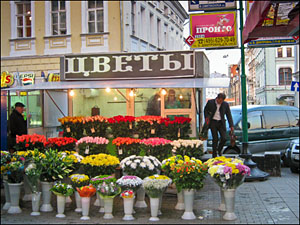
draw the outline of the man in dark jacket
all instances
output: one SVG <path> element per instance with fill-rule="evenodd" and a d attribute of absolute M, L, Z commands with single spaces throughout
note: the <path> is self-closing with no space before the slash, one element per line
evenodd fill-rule
<path fill-rule="evenodd" d="M 230 109 L 229 104 L 225 101 L 226 95 L 222 93 L 219 93 L 216 98 L 208 101 L 204 109 L 204 112 L 205 120 L 209 125 L 209 127 L 211 130 L 212 135 L 213 139 L 213 146 L 212 144 L 213 150 L 213 157 L 217 157 L 217 151 L 220 157 L 221 156 L 223 147 L 226 141 L 226 133 L 225 114 L 226 116 L 232 133 L 234 130 L 232 117 Z M 218 133 L 219 131 L 220 137 L 220 141 L 219 143 Z"/>
<path fill-rule="evenodd" d="M 22 135 L 27 134 L 27 120 L 25 120 L 23 116 L 23 112 L 25 111 L 25 106 L 23 103 L 19 102 L 18 101 L 15 105 L 15 108 L 11 114 L 9 118 L 9 146 L 10 151 L 13 151 L 14 150 L 14 146 L 16 143 L 16 135 Z"/>

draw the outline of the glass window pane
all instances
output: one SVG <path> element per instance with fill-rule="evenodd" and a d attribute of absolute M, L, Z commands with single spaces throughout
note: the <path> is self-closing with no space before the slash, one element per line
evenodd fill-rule
<path fill-rule="evenodd" d="M 33 128 L 34 127 L 38 127 L 42 126 L 42 115 L 41 98 L 40 93 L 39 91 L 35 91 L 33 92 L 29 92 L 28 95 L 29 106 L 28 107 L 29 113 L 31 116 L 29 123 L 29 127 Z"/>
<path fill-rule="evenodd" d="M 167 93 L 165 96 L 165 109 L 170 109 L 191 108 L 191 93 L 189 89 L 175 88 L 171 89 L 167 89 Z"/>
<path fill-rule="evenodd" d="M 88 25 L 88 32 L 91 33 L 95 33 L 95 23 L 93 22 L 89 22 Z"/>
<path fill-rule="evenodd" d="M 102 8 L 103 6 L 103 1 L 96 1 L 96 7 L 98 8 Z"/>
<path fill-rule="evenodd" d="M 51 4 L 52 8 L 50 9 L 53 11 L 58 11 L 58 1 L 52 1 Z"/>
<path fill-rule="evenodd" d="M 53 25 L 52 28 L 52 35 L 58 35 L 58 25 Z"/>
<path fill-rule="evenodd" d="M 103 23 L 101 22 L 102 23 L 98 22 L 97 23 L 97 32 L 104 32 Z"/>
<path fill-rule="evenodd" d="M 289 124 L 286 113 L 285 111 L 263 111 L 264 116 L 266 124 L 266 129 L 271 129 L 280 128 L 289 127 Z M 279 118 L 281 119 L 278 119 Z"/>
<path fill-rule="evenodd" d="M 60 10 L 65 10 L 65 1 L 60 1 Z"/>
<path fill-rule="evenodd" d="M 159 89 L 153 89 L 148 88 L 144 89 L 138 89 L 138 92 L 135 98 L 135 116 L 137 117 L 147 115 L 151 115 L 160 116 L 161 114 L 161 101 L 160 96 Z"/>
<path fill-rule="evenodd" d="M 29 26 L 31 25 L 31 16 L 27 16 L 25 17 L 26 23 L 26 25 Z"/>
<path fill-rule="evenodd" d="M 26 37 L 31 37 L 31 27 L 26 27 Z"/>
<path fill-rule="evenodd" d="M 95 12 L 94 11 L 90 11 L 89 14 L 88 21 L 95 21 Z"/>
<path fill-rule="evenodd" d="M 97 10 L 97 22 L 103 22 L 103 10 Z"/>
<path fill-rule="evenodd" d="M 89 9 L 94 8 L 95 8 L 95 1 L 88 1 L 88 7 Z"/>
<path fill-rule="evenodd" d="M 17 26 L 23 26 L 23 16 L 19 16 L 18 18 L 17 16 Z"/>
<path fill-rule="evenodd" d="M 60 23 L 60 27 L 61 31 L 63 28 L 65 31 L 66 27 L 66 24 L 64 23 Z"/>
<path fill-rule="evenodd" d="M 23 28 L 19 28 L 17 29 L 18 37 L 23 37 Z"/>
<path fill-rule="evenodd" d="M 25 6 L 25 13 L 27 14 L 31 14 L 31 3 L 26 3 Z"/>
<path fill-rule="evenodd" d="M 23 14 L 23 4 L 17 4 L 17 14 Z"/>
<path fill-rule="evenodd" d="M 60 34 L 64 35 L 65 33 L 66 35 L 66 29 L 61 29 L 60 32 Z"/>
<path fill-rule="evenodd" d="M 52 13 L 52 22 L 53 26 L 54 24 L 58 24 L 58 13 Z"/>
<path fill-rule="evenodd" d="M 64 12 L 60 13 L 60 23 L 66 23 L 66 14 L 67 13 Z"/>

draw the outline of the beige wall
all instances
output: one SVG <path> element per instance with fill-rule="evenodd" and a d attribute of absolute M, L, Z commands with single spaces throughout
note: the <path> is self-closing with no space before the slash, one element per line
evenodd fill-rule
<path fill-rule="evenodd" d="M 36 42 L 35 47 L 36 45 L 36 51 L 37 55 L 43 55 L 44 53 L 45 44 L 44 43 L 45 29 L 45 2 L 43 1 L 35 1 L 35 18 L 36 16 L 35 23 L 35 32 Z"/>
<path fill-rule="evenodd" d="M 8 1 L 1 1 L 1 57 L 8 56 L 9 56 L 10 50 L 10 45 L 9 40 L 11 37 L 10 16 L 11 18 L 10 9 L 10 2 Z"/>
<path fill-rule="evenodd" d="M 112 52 L 120 52 L 121 50 L 121 32 L 120 13 L 120 1 L 108 1 L 108 15 L 109 15 L 108 19 L 109 35 L 108 39 L 109 45 L 109 51 Z"/>
<path fill-rule="evenodd" d="M 70 18 L 71 16 L 71 41 L 72 53 L 80 53 L 81 47 L 81 36 L 80 38 L 81 30 L 81 22 L 82 24 L 81 17 L 81 1 L 71 1 L 70 8 L 71 6 Z"/>

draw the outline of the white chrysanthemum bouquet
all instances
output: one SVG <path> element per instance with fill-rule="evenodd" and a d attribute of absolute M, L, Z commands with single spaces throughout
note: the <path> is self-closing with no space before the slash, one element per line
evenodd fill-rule
<path fill-rule="evenodd" d="M 152 198 L 158 198 L 166 189 L 172 182 L 172 180 L 168 177 L 164 175 L 157 175 L 157 174 L 152 176 L 146 177 L 143 181 L 143 186 L 147 194 L 148 195 Z"/>

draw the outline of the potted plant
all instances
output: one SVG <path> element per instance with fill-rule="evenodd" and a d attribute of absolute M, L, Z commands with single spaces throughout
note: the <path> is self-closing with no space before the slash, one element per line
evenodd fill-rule
<path fill-rule="evenodd" d="M 209 161 L 208 163 L 210 166 L 208 172 L 211 176 L 222 189 L 224 195 L 224 199 L 226 212 L 223 217 L 224 220 L 234 220 L 237 218 L 234 212 L 235 198 L 235 192 L 237 187 L 241 185 L 244 181 L 246 175 L 250 175 L 250 168 L 242 163 L 241 160 L 237 159 L 228 158 L 225 162 L 220 160 L 213 162 Z M 227 161 L 230 160 L 230 162 Z"/>
<path fill-rule="evenodd" d="M 9 152 L 5 151 L 1 151 L 1 180 L 3 180 L 5 195 L 5 203 L 3 207 L 4 210 L 8 210 L 10 206 L 10 200 L 9 189 L 7 181 L 6 166 L 11 160 L 11 154 Z"/>
<path fill-rule="evenodd" d="M 139 138 L 144 139 L 142 138 L 159 137 L 161 136 L 161 127 L 160 129 L 161 119 L 163 117 L 157 116 L 141 116 L 135 118 L 136 124 L 136 130 L 139 136 Z"/>
<path fill-rule="evenodd" d="M 59 182 L 55 182 L 53 187 L 49 190 L 52 191 L 57 197 L 57 210 L 58 214 L 55 216 L 59 218 L 63 218 L 65 217 L 64 212 L 65 207 L 66 199 L 67 196 L 71 196 L 74 192 L 74 190 L 72 186 L 68 184 L 64 183 L 61 183 L 61 181 L 57 181 Z"/>
<path fill-rule="evenodd" d="M 103 217 L 105 219 L 111 219 L 115 217 L 112 215 L 113 207 L 113 201 L 115 197 L 116 196 L 121 193 L 121 188 L 117 185 L 115 179 L 114 181 L 108 182 L 103 182 L 97 186 L 97 191 L 102 199 L 103 197 L 104 203 L 104 209 L 105 213 Z"/>
<path fill-rule="evenodd" d="M 77 146 L 79 150 L 79 154 L 83 156 L 96 154 L 103 153 L 107 153 L 107 148 L 106 150 L 107 145 L 109 142 L 109 140 L 103 137 L 92 137 L 88 136 L 80 139 L 76 142 L 76 146 Z"/>
<path fill-rule="evenodd" d="M 75 196 L 76 206 L 75 212 L 82 212 L 81 198 L 76 188 L 80 188 L 80 187 L 89 185 L 89 180 L 90 182 L 89 176 L 84 174 L 73 174 L 68 177 L 71 179 L 71 184 L 75 192 Z"/>
<path fill-rule="evenodd" d="M 159 160 L 161 161 L 166 158 L 170 157 L 172 153 L 172 147 L 171 143 L 172 141 L 162 138 L 147 138 L 149 139 L 145 139 L 141 140 L 141 145 L 142 143 L 145 147 L 145 151 L 146 155 L 150 155 L 155 157 Z"/>
<path fill-rule="evenodd" d="M 30 134 L 26 135 L 20 135 L 22 136 L 16 135 L 16 144 L 15 146 L 16 150 L 20 151 L 24 151 L 28 150 L 37 149 L 41 152 L 43 152 L 45 147 L 46 139 L 47 138 L 43 135 L 35 134 L 28 135 Z"/>
<path fill-rule="evenodd" d="M 171 140 L 176 140 L 180 138 L 184 139 L 189 138 L 189 133 L 191 132 L 190 128 L 191 124 L 190 125 L 191 119 L 192 118 L 181 117 L 177 117 L 175 116 L 173 120 L 170 120 L 170 118 L 162 118 L 161 123 L 161 127 L 162 133 L 164 138 Z"/>
<path fill-rule="evenodd" d="M 183 156 L 186 155 L 190 157 L 194 157 L 198 159 L 200 159 L 203 155 L 204 154 L 203 149 L 203 141 L 199 140 L 191 140 L 177 139 L 179 140 L 174 140 L 171 144 L 173 147 L 172 151 L 174 155 L 179 155 Z"/>
<path fill-rule="evenodd" d="M 132 220 L 136 219 L 132 216 L 133 211 L 133 207 L 135 195 L 133 190 L 129 189 L 126 190 L 124 190 L 121 194 L 122 199 L 123 197 L 124 213 L 125 214 L 124 217 L 121 219 L 126 220 Z"/>
<path fill-rule="evenodd" d="M 47 143 L 46 141 L 45 145 L 49 150 L 49 148 L 53 149 L 57 149 L 59 151 L 67 151 L 74 150 L 76 145 L 77 139 L 76 139 L 72 137 L 56 137 L 52 138 L 48 138 Z"/>
<path fill-rule="evenodd" d="M 136 176 L 126 175 L 124 176 L 123 176 L 116 181 L 119 186 L 121 187 L 122 191 L 128 190 L 132 190 L 136 192 L 141 185 L 142 185 L 143 181 L 142 179 Z"/>
<path fill-rule="evenodd" d="M 117 149 L 118 158 L 121 160 L 132 155 L 139 155 L 141 150 L 140 148 L 140 144 L 141 140 L 139 139 L 127 137 L 118 137 L 114 139 L 113 138 L 112 144 L 116 146 L 117 148 Z"/>
<path fill-rule="evenodd" d="M 158 215 L 158 213 L 162 199 L 162 195 L 163 193 L 166 189 L 172 182 L 172 180 L 168 177 L 164 175 L 155 175 L 147 177 L 143 180 L 143 186 L 147 194 L 150 198 L 151 214 L 150 221 L 157 221 L 159 220 Z"/>
<path fill-rule="evenodd" d="M 177 161 L 171 165 L 172 177 L 175 184 L 179 192 L 183 189 L 184 199 L 185 211 L 181 218 L 184 219 L 191 220 L 196 218 L 193 212 L 193 208 L 194 194 L 195 190 L 198 190 L 202 188 L 204 184 L 204 180 L 206 176 L 207 172 L 207 165 L 203 164 L 201 160 L 191 157 L 185 156 L 183 157 L 179 155 L 177 157 L 182 159 Z"/>
<path fill-rule="evenodd" d="M 41 192 L 40 192 L 38 187 L 39 185 L 39 181 L 42 170 L 39 168 L 38 169 L 35 163 L 31 163 L 26 167 L 25 172 L 25 173 L 28 179 L 29 185 L 31 189 L 32 193 L 32 211 L 31 215 L 33 216 L 40 215 L 39 209 L 40 203 Z"/>
<path fill-rule="evenodd" d="M 79 219 L 84 220 L 88 220 L 91 218 L 87 215 L 89 215 L 90 201 L 91 196 L 92 196 L 96 193 L 96 189 L 91 185 L 87 186 L 84 186 L 79 188 L 77 187 L 76 189 L 78 192 L 81 198 L 82 206 L 82 217 Z"/>
<path fill-rule="evenodd" d="M 77 139 L 77 140 L 81 138 L 83 135 L 83 126 L 82 119 L 83 121 L 83 116 L 69 117 L 68 115 L 67 117 L 59 118 L 58 120 L 61 124 L 61 126 L 63 130 L 63 136 L 66 137 L 72 137 Z"/>
<path fill-rule="evenodd" d="M 82 120 L 83 125 L 87 136 L 98 137 L 106 137 L 106 132 L 108 125 L 108 118 L 98 115 L 94 116 L 84 117 Z"/>
<path fill-rule="evenodd" d="M 128 175 L 132 175 L 140 177 L 142 179 L 146 178 L 145 177 L 160 173 L 161 165 L 161 163 L 156 157 L 152 156 L 139 156 L 133 155 L 123 159 L 120 163 L 120 165 L 122 169 L 124 174 Z M 143 208 L 147 207 L 147 205 L 144 199 L 145 197 L 145 191 L 142 186 L 137 190 L 137 200 L 135 206 L 136 207 Z"/>

